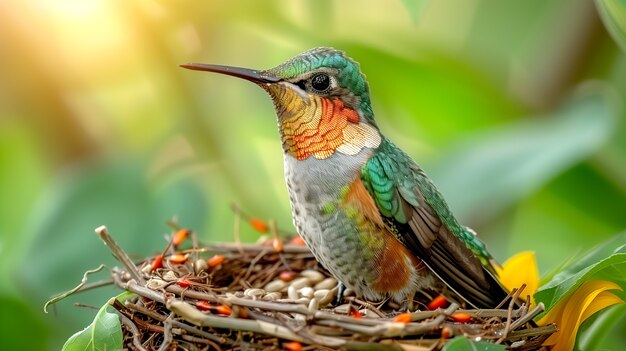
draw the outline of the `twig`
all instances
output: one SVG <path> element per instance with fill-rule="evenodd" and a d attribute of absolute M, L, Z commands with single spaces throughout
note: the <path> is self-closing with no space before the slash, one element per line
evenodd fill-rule
<path fill-rule="evenodd" d="M 145 329 L 149 331 L 161 334 L 165 333 L 164 332 L 164 327 L 157 325 L 152 324 L 143 320 L 137 315 L 131 315 L 130 317 L 128 316 L 137 326 L 138 324 L 138 328 Z"/>
<path fill-rule="evenodd" d="M 269 247 L 264 250 L 258 253 L 250 262 L 248 268 L 245 273 L 241 279 L 245 281 L 248 279 L 254 267 L 259 260 L 264 257 L 267 253 L 271 252 L 271 250 Z"/>
<path fill-rule="evenodd" d="M 164 303 L 165 299 L 163 295 L 158 293 L 155 291 L 140 285 L 138 285 L 136 281 L 131 279 L 127 282 L 123 282 L 119 275 L 119 271 L 117 275 L 114 268 L 113 270 L 113 276 L 114 284 L 120 288 L 137 294 L 150 299 L 157 302 Z"/>
<path fill-rule="evenodd" d="M 426 323 L 411 323 L 407 329 L 407 335 L 413 335 L 426 332 L 431 331 L 439 327 L 445 320 L 446 316 L 454 313 L 459 307 L 459 305 L 453 302 L 449 307 L 444 310 L 444 314 L 441 314 L 431 321 Z"/>
<path fill-rule="evenodd" d="M 235 218 L 233 228 L 233 236 L 235 243 L 235 247 L 238 249 L 239 253 L 243 255 L 244 253 L 242 246 L 240 235 L 241 219 L 241 215 L 242 217 L 241 211 L 238 205 L 233 203 L 231 206 L 235 214 Z"/>
<path fill-rule="evenodd" d="M 142 345 L 140 340 L 141 340 L 140 332 L 135 324 L 128 317 L 123 314 L 119 314 L 122 322 L 131 332 L 133 336 L 133 346 L 138 350 L 143 351 L 147 351 Z M 116 299 L 112 298 L 109 302 L 110 306 L 115 306 Z"/>
<path fill-rule="evenodd" d="M 517 300 L 524 289 L 526 284 L 522 284 L 522 285 L 519 289 L 515 289 L 511 292 L 512 296 L 511 300 L 509 304 L 506 322 L 504 330 L 502 331 L 502 335 L 496 342 L 496 344 L 501 344 L 507 337 L 511 329 L 512 317 L 513 309 Z"/>
<path fill-rule="evenodd" d="M 82 303 L 78 302 L 76 302 L 73 304 L 75 307 L 79 307 L 91 309 L 95 311 L 97 311 L 101 308 L 100 307 L 92 305 Z"/>
<path fill-rule="evenodd" d="M 365 335 L 373 336 L 388 337 L 404 336 L 420 334 L 437 329 L 445 319 L 447 315 L 453 314 L 460 305 L 453 303 L 446 310 L 442 312 L 433 320 L 426 323 L 399 323 L 386 320 L 377 320 L 377 325 L 367 326 L 356 325 L 353 323 L 347 323 L 356 319 L 342 321 L 337 319 L 329 320 L 321 320 L 317 323 L 325 326 L 338 327 Z"/>
<path fill-rule="evenodd" d="M 375 326 L 380 324 L 386 322 L 386 321 L 382 319 L 368 318 L 362 318 L 356 319 L 350 316 L 343 315 L 331 313 L 323 311 L 317 311 L 314 316 L 318 320 L 332 320 L 341 322 L 352 323 L 367 326 Z"/>
<path fill-rule="evenodd" d="M 313 314 L 303 305 L 297 304 L 287 304 L 267 301 L 251 300 L 240 298 L 233 296 L 228 296 L 223 298 L 222 297 L 222 301 L 232 304 L 248 307 L 258 308 L 277 312 L 296 313 L 307 315 Z"/>
<path fill-rule="evenodd" d="M 381 318 L 385 318 L 385 315 L 377 308 L 372 304 L 368 302 L 364 301 L 361 300 L 355 297 L 345 297 L 345 299 L 349 301 L 353 301 L 360 304 L 366 308 L 366 309 L 371 311 Z"/>
<path fill-rule="evenodd" d="M 305 340 L 285 327 L 263 321 L 240 319 L 242 318 L 224 318 L 211 315 L 206 315 L 187 303 L 179 300 L 171 300 L 167 305 L 168 308 L 187 321 L 195 325 L 205 327 L 222 328 L 253 332 L 269 335 L 293 341 L 304 342 Z M 322 344 L 326 346 L 338 347 L 346 343 L 343 339 L 327 337 L 320 337 Z"/>
<path fill-rule="evenodd" d="M 48 313 L 47 307 L 77 292 L 87 284 L 88 275 L 101 271 L 106 265 L 101 264 L 100 266 L 94 269 L 85 272 L 81 281 L 77 286 L 70 290 L 60 294 L 52 298 L 46 302 L 43 308 L 44 312 Z"/>
<path fill-rule="evenodd" d="M 268 273 L 266 278 L 264 279 L 259 279 L 258 281 L 258 285 L 263 286 L 264 286 L 268 283 L 275 278 L 276 272 L 282 263 L 283 262 L 276 262 L 272 267 L 268 269 Z M 281 252 L 281 257 L 284 256 Z"/>
<path fill-rule="evenodd" d="M 233 343 L 233 341 L 227 338 L 223 337 L 219 337 L 192 326 L 189 325 L 176 320 L 172 320 L 172 325 L 185 330 L 190 333 L 197 335 L 208 340 L 210 340 L 220 344 L 224 344 L 229 345 Z M 163 315 L 159 314 L 142 306 L 128 302 L 123 306 L 131 310 L 136 311 L 147 316 L 156 320 L 163 321 L 167 318 Z"/>
<path fill-rule="evenodd" d="M 548 325 L 534 328 L 530 329 L 526 329 L 513 331 L 509 334 L 509 340 L 515 340 L 527 337 L 542 335 L 549 335 L 559 330 L 553 323 Z"/>
<path fill-rule="evenodd" d="M 545 305 L 541 302 L 531 310 L 529 312 L 518 319 L 511 324 L 511 330 L 515 330 L 530 321 L 545 310 Z"/>
<path fill-rule="evenodd" d="M 509 292 L 505 298 L 494 308 L 497 309 L 501 309 L 509 298 L 513 299 L 513 295 L 519 290 L 514 288 L 513 290 Z M 525 286 L 525 284 L 522 285 Z"/>
<path fill-rule="evenodd" d="M 263 245 L 243 244 L 239 246 L 235 244 L 229 243 L 218 243 L 220 244 L 211 245 L 211 251 L 215 251 L 238 252 L 240 248 L 244 253 L 257 253 L 266 249 L 270 246 Z M 294 253 L 307 254 L 303 257 L 307 257 L 313 258 L 313 255 L 309 249 L 305 246 L 285 244 L 283 248 L 283 252 L 288 253 Z"/>
<path fill-rule="evenodd" d="M 89 290 L 96 289 L 113 284 L 113 280 L 110 278 L 106 278 L 108 279 L 103 279 L 98 281 L 84 284 L 80 289 L 75 292 L 77 293 L 81 293 Z"/>
<path fill-rule="evenodd" d="M 109 248 L 118 261 L 124 266 L 131 277 L 141 284 L 145 284 L 145 280 L 141 274 L 138 270 L 136 266 L 126 253 L 113 239 L 108 233 L 106 226 L 99 226 L 95 231 L 98 235 L 105 243 Z"/>
<path fill-rule="evenodd" d="M 345 345 L 345 350 L 362 351 L 401 351 L 405 350 L 407 351 L 411 350 L 413 351 L 430 350 L 428 349 L 411 347 L 407 348 L 402 347 L 395 344 L 385 344 L 377 342 L 348 341 Z"/>
<path fill-rule="evenodd" d="M 181 338 L 186 341 L 210 345 L 211 347 L 217 351 L 222 351 L 222 348 L 216 343 L 208 339 L 205 339 L 190 335 L 181 335 Z"/>
<path fill-rule="evenodd" d="M 470 309 L 472 310 L 464 309 L 460 309 L 456 311 L 462 313 L 467 313 L 474 317 L 481 318 L 488 318 L 493 317 L 506 318 L 508 315 L 508 310 L 500 309 Z M 515 319 L 521 315 L 522 309 L 517 309 L 512 311 L 512 315 Z M 437 312 L 435 311 L 424 311 L 422 312 L 417 312 L 426 314 L 430 312 Z"/>
<path fill-rule="evenodd" d="M 170 318 L 171 325 L 186 331 L 199 336 L 200 337 L 195 337 L 188 335 L 181 335 L 182 338 L 193 342 L 200 342 L 212 345 L 217 351 L 222 349 L 217 344 L 226 345 L 232 345 L 233 341 L 224 337 L 219 337 L 192 326 Z M 112 306 L 122 314 L 129 313 L 138 312 L 158 321 L 164 322 L 169 318 L 156 312 L 136 304 L 131 303 L 127 301 L 123 304 L 116 300 L 115 299 Z M 164 333 L 164 329 L 163 327 L 151 325 L 141 320 L 136 320 L 136 322 L 145 324 L 147 328 L 160 333 Z"/>
<path fill-rule="evenodd" d="M 195 231 L 192 231 L 191 233 L 192 247 L 192 257 L 194 262 L 196 262 L 198 259 L 198 252 L 199 254 L 198 245 L 198 237 Z"/>
<path fill-rule="evenodd" d="M 158 350 L 159 351 L 166 351 L 169 347 L 173 340 L 172 333 L 172 322 L 174 314 L 170 312 L 170 314 L 163 322 L 163 341 L 160 346 Z"/>

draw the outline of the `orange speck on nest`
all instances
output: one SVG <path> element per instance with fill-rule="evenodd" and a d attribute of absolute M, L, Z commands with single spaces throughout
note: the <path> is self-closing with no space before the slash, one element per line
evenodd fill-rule
<path fill-rule="evenodd" d="M 281 239 L 277 238 L 275 238 L 272 243 L 273 247 L 276 252 L 281 253 L 283 252 L 283 243 Z"/>
<path fill-rule="evenodd" d="M 410 313 L 405 312 L 397 315 L 393 318 L 393 322 L 403 323 L 407 323 L 411 322 L 412 318 Z"/>
<path fill-rule="evenodd" d="M 225 259 L 226 258 L 222 255 L 214 255 L 208 260 L 207 261 L 207 265 L 210 267 L 215 267 L 223 263 Z"/>
<path fill-rule="evenodd" d="M 447 307 L 449 303 L 448 304 L 447 298 L 442 295 L 440 295 L 436 297 L 430 302 L 429 302 L 427 306 L 428 310 L 435 310 L 439 308 L 442 308 Z"/>
<path fill-rule="evenodd" d="M 151 271 L 155 270 L 162 267 L 163 265 L 163 255 L 158 255 L 153 261 L 151 265 Z"/>
<path fill-rule="evenodd" d="M 447 327 L 444 327 L 441 332 L 441 337 L 444 339 L 448 339 L 454 336 L 454 333 L 451 328 Z"/>
<path fill-rule="evenodd" d="M 458 313 L 453 313 L 450 317 L 456 322 L 462 323 L 466 323 L 470 321 L 472 318 L 470 314 L 462 312 L 456 312 Z"/>
<path fill-rule="evenodd" d="M 305 246 L 305 242 L 303 238 L 298 234 L 292 238 L 289 243 L 289 244 L 299 246 Z"/>
<path fill-rule="evenodd" d="M 358 310 L 352 309 L 351 308 L 349 315 L 354 318 L 359 319 L 363 317 L 363 316 Z"/>
<path fill-rule="evenodd" d="M 184 278 L 182 278 L 177 281 L 177 285 L 181 287 L 182 288 L 189 288 L 187 287 L 191 286 L 192 282 Z"/>
<path fill-rule="evenodd" d="M 198 309 L 202 311 L 210 311 L 212 307 L 210 303 L 208 301 L 204 300 L 200 300 L 195 303 L 195 304 Z"/>
<path fill-rule="evenodd" d="M 301 351 L 303 348 L 301 343 L 297 342 L 289 342 L 283 344 L 284 349 L 288 351 Z"/>
<path fill-rule="evenodd" d="M 180 229 L 173 235 L 172 240 L 172 244 L 176 247 L 180 245 L 187 238 L 191 232 L 190 230 L 186 229 Z"/>
<path fill-rule="evenodd" d="M 283 281 L 288 282 L 294 279 L 297 275 L 295 272 L 291 271 L 284 271 L 279 274 L 279 278 Z"/>
<path fill-rule="evenodd" d="M 226 305 L 218 305 L 214 307 L 212 312 L 214 312 L 221 315 L 230 316 L 232 313 L 232 308 Z"/>
<path fill-rule="evenodd" d="M 269 230 L 268 226 L 263 220 L 255 218 L 250 218 L 249 221 L 250 226 L 256 230 L 258 232 L 263 233 L 267 233 Z"/>
<path fill-rule="evenodd" d="M 176 254 L 171 255 L 168 259 L 169 262 L 173 264 L 181 264 L 187 261 L 187 256 L 183 254 L 176 253 Z"/>

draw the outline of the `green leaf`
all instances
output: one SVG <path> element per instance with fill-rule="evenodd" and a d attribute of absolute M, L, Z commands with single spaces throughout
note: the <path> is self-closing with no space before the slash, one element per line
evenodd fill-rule
<path fill-rule="evenodd" d="M 507 349 L 504 346 L 483 341 L 473 341 L 464 336 L 458 336 L 446 343 L 442 351 L 502 351 Z"/>
<path fill-rule="evenodd" d="M 613 38 L 622 49 L 622 50 L 626 51 L 626 0 L 596 0 L 596 5 L 601 18 L 606 28 Z"/>
<path fill-rule="evenodd" d="M 602 313 L 598 313 L 596 318 L 592 317 L 593 321 L 585 328 L 586 321 L 581 328 L 581 332 L 579 333 L 577 350 L 604 350 L 617 349 L 615 346 L 611 347 L 610 342 L 607 342 L 611 335 L 611 329 L 615 326 L 619 324 L 623 326 L 626 321 L 626 304 L 622 304 L 618 305 L 612 306 Z M 623 323 L 617 323 L 621 321 Z"/>
<path fill-rule="evenodd" d="M 128 291 L 124 291 L 115 297 L 116 300 L 123 303 L 124 302 L 137 296 L 136 294 Z"/>
<path fill-rule="evenodd" d="M 584 159 L 604 145 L 613 132 L 617 114 L 613 99 L 613 91 L 595 86 L 587 86 L 590 88 L 575 95 L 553 114 L 534 117 L 474 135 L 458 145 L 448 156 L 441 159 L 440 166 L 432 171 L 432 177 L 441 189 L 448 202 L 452 205 L 458 217 L 465 219 L 476 217 L 483 218 L 488 214 L 494 216 L 501 210 L 525 197 L 565 170 Z"/>
<path fill-rule="evenodd" d="M 622 286 L 626 286 L 626 243 L 626 231 L 593 249 L 586 254 L 569 267 L 554 276 L 551 281 L 538 289 L 534 296 L 536 301 L 545 303 L 546 312 L 553 308 L 561 299 L 567 296 L 586 281 L 593 279 L 599 279 L 612 281 Z"/>
<path fill-rule="evenodd" d="M 105 351 L 118 350 L 122 349 L 122 331 L 119 316 L 115 313 L 109 313 L 106 309 L 110 306 L 107 302 L 99 311 L 90 325 L 84 329 L 71 336 L 64 345 L 62 350 L 67 351 L 84 351 L 88 350 L 99 351 Z"/>

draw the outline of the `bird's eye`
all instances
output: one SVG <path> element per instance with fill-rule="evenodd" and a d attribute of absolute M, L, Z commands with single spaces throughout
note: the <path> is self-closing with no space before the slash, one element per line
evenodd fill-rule
<path fill-rule="evenodd" d="M 329 90 L 331 81 L 329 75 L 324 73 L 321 73 L 316 75 L 311 78 L 311 86 L 316 92 L 320 93 L 324 93 L 328 91 Z"/>

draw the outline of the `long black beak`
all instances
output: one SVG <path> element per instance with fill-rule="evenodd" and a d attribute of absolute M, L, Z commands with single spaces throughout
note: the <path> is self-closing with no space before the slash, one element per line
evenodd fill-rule
<path fill-rule="evenodd" d="M 218 73 L 232 76 L 244 79 L 256 83 L 275 83 L 280 81 L 280 78 L 263 74 L 261 72 L 254 70 L 245 68 L 219 65 L 207 64 L 192 63 L 180 65 L 181 67 L 192 70 L 205 71 Z"/>

